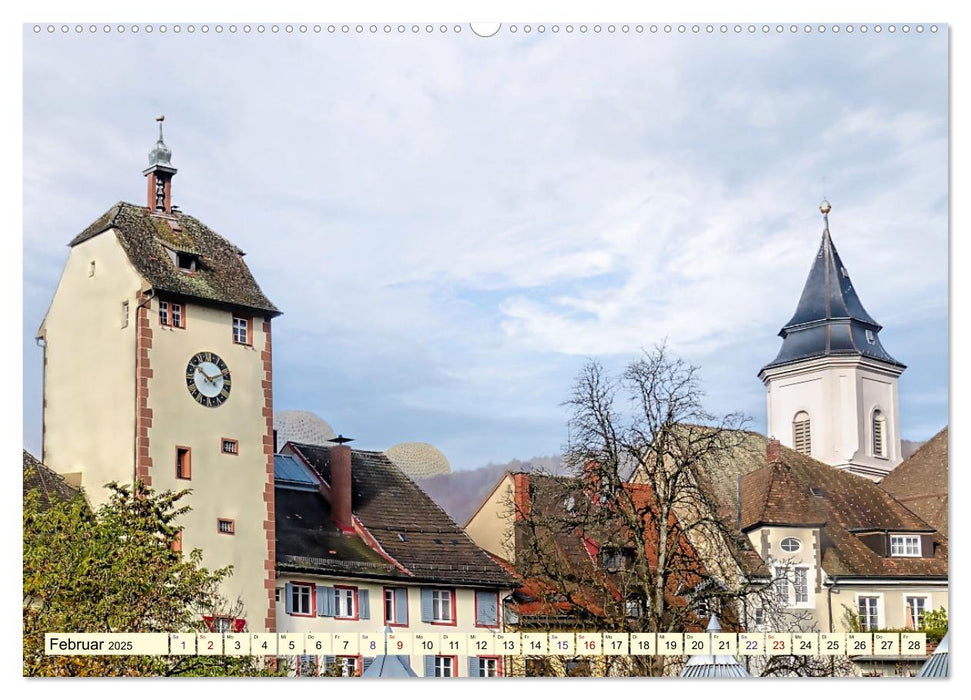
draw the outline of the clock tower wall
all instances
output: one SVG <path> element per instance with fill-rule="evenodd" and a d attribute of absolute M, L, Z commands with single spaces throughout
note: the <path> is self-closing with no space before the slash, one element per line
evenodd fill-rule
<path fill-rule="evenodd" d="M 184 503 L 193 509 L 181 517 L 183 551 L 202 549 L 204 565 L 213 568 L 232 565 L 235 571 L 222 588 L 231 605 L 239 596 L 245 604 L 245 615 L 250 630 L 263 629 L 268 604 L 272 605 L 272 587 L 267 587 L 267 564 L 272 558 L 272 489 L 272 411 L 269 323 L 259 316 L 159 295 L 148 318 L 152 333 L 151 376 L 147 383 L 147 405 L 152 419 L 147 438 L 152 486 L 157 489 L 193 490 Z M 226 366 L 226 377 L 231 382 L 229 394 L 220 405 L 204 406 L 192 395 L 186 381 L 188 363 L 199 353 L 211 353 Z M 182 304 L 184 328 L 160 323 L 159 303 Z M 247 344 L 234 340 L 233 317 L 247 318 Z M 234 443 L 232 447 L 223 446 L 226 440 Z"/>
<path fill-rule="evenodd" d="M 145 283 L 128 259 L 113 230 L 108 230 L 72 248 L 54 296 L 39 333 L 44 346 L 43 401 L 43 462 L 83 487 L 94 508 L 106 501 L 109 493 L 104 486 L 109 480 L 130 485 L 134 476 L 136 309 Z"/>

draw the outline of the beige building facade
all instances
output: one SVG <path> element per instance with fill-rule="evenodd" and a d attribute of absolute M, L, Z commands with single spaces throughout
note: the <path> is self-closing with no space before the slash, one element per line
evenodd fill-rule
<path fill-rule="evenodd" d="M 139 480 L 159 491 L 192 489 L 181 504 L 192 508 L 176 522 L 182 528 L 181 549 L 201 549 L 205 567 L 234 567 L 222 590 L 226 610 L 250 631 L 272 631 L 275 624 L 271 318 L 280 313 L 263 295 L 244 262 L 241 251 L 194 218 L 171 208 L 171 181 L 175 171 L 160 133 L 148 167 L 149 199 L 146 206 L 119 202 L 71 242 L 71 250 L 52 303 L 37 335 L 44 352 L 43 460 L 86 494 L 95 508 L 108 498 L 107 482 L 129 485 Z"/>

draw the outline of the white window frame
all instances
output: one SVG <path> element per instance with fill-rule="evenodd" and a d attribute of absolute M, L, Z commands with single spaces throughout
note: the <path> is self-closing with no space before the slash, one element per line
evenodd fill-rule
<path fill-rule="evenodd" d="M 802 566 L 798 566 L 793 568 L 793 607 L 809 606 L 811 603 L 811 597 L 809 581 L 809 567 Z M 801 575 L 803 577 L 804 586 L 803 591 L 804 595 L 804 599 L 800 601 L 800 590 L 799 581 Z"/>
<path fill-rule="evenodd" d="M 432 589 L 431 595 L 432 603 L 432 622 L 455 622 L 452 618 L 452 613 L 453 591 L 450 589 Z"/>
<path fill-rule="evenodd" d="M 169 302 L 160 299 L 159 304 L 159 322 L 161 326 L 170 326 Z"/>
<path fill-rule="evenodd" d="M 354 677 L 358 676 L 358 666 L 359 658 L 356 656 L 337 656 L 336 660 L 340 667 L 342 677 Z"/>
<path fill-rule="evenodd" d="M 883 595 L 872 593 L 859 593 L 856 597 L 856 610 L 857 616 L 860 621 L 861 630 L 865 632 L 884 628 Z M 871 599 L 876 601 L 876 622 L 874 627 L 864 626 L 862 618 L 860 615 L 860 601 L 863 599 Z"/>
<path fill-rule="evenodd" d="M 234 315 L 232 320 L 233 328 L 233 340 L 235 344 L 246 345 L 251 345 L 250 338 L 250 319 Z"/>
<path fill-rule="evenodd" d="M 499 661 L 498 657 L 491 656 L 489 657 L 478 657 L 478 677 L 499 677 Z"/>
<path fill-rule="evenodd" d="M 775 575 L 776 579 L 773 583 L 776 599 L 778 603 L 783 604 L 786 608 L 791 607 L 791 601 L 790 586 L 788 572 L 784 567 L 775 567 Z M 783 590 L 785 596 L 783 599 Z"/>
<path fill-rule="evenodd" d="M 334 619 L 353 619 L 357 618 L 358 607 L 357 602 L 357 590 L 352 588 L 334 587 L 334 594 L 335 598 L 334 615 Z"/>
<path fill-rule="evenodd" d="M 313 605 L 313 586 L 304 584 L 291 584 L 291 614 L 308 616 L 314 614 Z M 298 603 L 305 602 L 305 607 Z"/>
<path fill-rule="evenodd" d="M 911 557 L 918 558 L 922 556 L 921 547 L 921 539 L 919 535 L 903 534 L 890 534 L 890 557 Z M 896 548 L 895 547 L 899 542 L 900 546 Z M 908 546 L 915 543 L 913 547 Z"/>
<path fill-rule="evenodd" d="M 910 611 L 914 625 L 914 629 L 919 629 L 920 623 L 919 619 L 913 615 L 913 609 L 910 604 L 910 600 L 919 599 L 924 601 L 922 612 L 925 615 L 932 610 L 931 603 L 931 596 L 926 594 L 904 594 L 904 619 L 906 620 L 908 610 Z"/>
<path fill-rule="evenodd" d="M 780 549 L 788 554 L 791 554 L 799 551 L 802 547 L 802 543 L 798 538 L 791 536 L 787 536 L 781 540 L 780 545 Z M 793 541 L 796 543 L 796 547 L 793 549 L 786 549 L 786 542 Z"/>
<path fill-rule="evenodd" d="M 456 668 L 455 657 L 446 655 L 436 656 L 434 663 L 434 673 L 435 677 L 457 677 Z"/>

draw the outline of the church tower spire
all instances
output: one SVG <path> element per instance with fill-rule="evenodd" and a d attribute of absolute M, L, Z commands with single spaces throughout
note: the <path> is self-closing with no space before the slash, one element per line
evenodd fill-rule
<path fill-rule="evenodd" d="M 159 137 L 154 147 L 149 153 L 149 167 L 143 171 L 143 175 L 147 176 L 148 194 L 147 205 L 150 212 L 162 214 L 171 214 L 171 180 L 178 170 L 171 165 L 171 150 L 164 142 L 162 126 L 165 119 L 164 115 L 155 118 L 159 125 Z"/>
<path fill-rule="evenodd" d="M 778 332 L 784 341 L 775 359 L 761 369 L 759 376 L 768 390 L 769 418 L 768 432 L 787 445 L 837 467 L 879 479 L 901 462 L 896 379 L 906 367 L 887 353 L 879 339 L 880 326 L 866 311 L 831 238 L 828 217 L 832 205 L 825 199 L 819 207 L 825 221 L 822 239 L 792 319 Z"/>

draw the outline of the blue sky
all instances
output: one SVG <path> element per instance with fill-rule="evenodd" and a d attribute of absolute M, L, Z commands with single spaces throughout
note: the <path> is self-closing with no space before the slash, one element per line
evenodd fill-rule
<path fill-rule="evenodd" d="M 41 353 L 32 340 L 54 291 L 72 237 L 118 200 L 142 202 L 145 187 L 141 172 L 155 137 L 154 117 L 162 112 L 176 167 L 173 201 L 240 246 L 266 294 L 285 312 L 274 326 L 275 407 L 312 410 L 365 447 L 383 448 L 408 439 L 434 443 L 458 469 L 559 451 L 566 437 L 564 401 L 573 377 L 589 356 L 616 368 L 665 336 L 674 351 L 700 366 L 712 410 L 745 410 L 764 431 L 766 399 L 756 373 L 779 350 L 778 330 L 793 312 L 821 236 L 820 198 L 831 199 L 831 233 L 867 310 L 881 324 L 884 348 L 909 367 L 900 380 L 902 435 L 926 440 L 947 422 L 947 201 L 947 33 L 693 35 L 508 33 L 483 40 L 463 33 L 348 35 L 85 34 L 24 35 L 24 445 L 34 451 L 40 447 Z"/>

